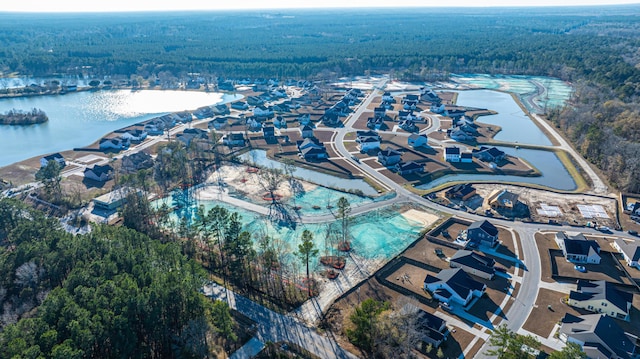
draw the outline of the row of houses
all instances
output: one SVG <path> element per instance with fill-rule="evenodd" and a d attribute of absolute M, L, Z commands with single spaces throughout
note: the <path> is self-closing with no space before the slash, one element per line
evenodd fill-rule
<path fill-rule="evenodd" d="M 358 103 L 364 95 L 360 89 L 350 89 L 345 92 L 342 98 L 338 102 L 327 109 L 322 117 L 322 121 L 324 125 L 331 127 L 336 127 L 341 125 L 340 117 L 344 117 L 351 113 L 351 107 Z"/>

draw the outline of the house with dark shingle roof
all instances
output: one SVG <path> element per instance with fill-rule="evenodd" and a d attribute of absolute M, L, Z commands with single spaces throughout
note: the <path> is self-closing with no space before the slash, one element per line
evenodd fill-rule
<path fill-rule="evenodd" d="M 565 257 L 569 262 L 580 263 L 599 264 L 601 259 L 600 254 L 600 246 L 596 241 L 587 239 L 582 233 L 569 233 L 562 231 L 556 233 L 555 240 L 559 248 L 562 250 Z"/>
<path fill-rule="evenodd" d="M 454 199 L 466 200 L 472 197 L 476 194 L 476 189 L 472 185 L 467 183 L 468 184 L 459 184 L 452 187 L 448 189 L 445 193 L 445 197 L 449 198 Z"/>
<path fill-rule="evenodd" d="M 419 310 L 416 314 L 416 329 L 422 335 L 420 339 L 425 343 L 433 345 L 433 347 L 438 348 L 446 339 L 449 333 L 449 332 L 446 326 L 446 321 L 434 315 L 423 310 Z"/>
<path fill-rule="evenodd" d="M 87 167 L 84 171 L 84 177 L 88 179 L 94 180 L 100 182 L 104 182 L 111 179 L 113 174 L 113 168 L 108 165 L 95 165 L 91 168 Z"/>
<path fill-rule="evenodd" d="M 640 269 L 640 244 L 636 240 L 628 241 L 621 238 L 617 238 L 612 245 L 615 248 L 622 254 L 625 261 L 627 262 L 628 266 L 634 267 Z"/>
<path fill-rule="evenodd" d="M 478 158 L 483 161 L 488 162 L 500 162 L 506 157 L 506 153 L 502 151 L 495 147 L 490 147 L 482 146 L 477 150 L 473 150 L 473 156 Z"/>
<path fill-rule="evenodd" d="M 467 231 L 467 239 L 472 242 L 476 244 L 484 244 L 492 247 L 496 245 L 498 241 L 498 230 L 493 224 L 486 220 L 473 222 L 468 228 Z"/>
<path fill-rule="evenodd" d="M 580 345 L 589 358 L 620 358 L 629 359 L 636 356 L 636 347 L 631 337 L 617 324 L 613 318 L 600 314 L 593 314 L 577 316 L 568 313 L 561 319 L 561 326 L 559 330 L 559 338 L 564 342 L 572 342 Z"/>
<path fill-rule="evenodd" d="M 445 269 L 441 271 L 435 276 L 428 274 L 424 281 L 424 289 L 428 290 L 432 294 L 434 298 L 444 303 L 451 304 L 456 303 L 465 307 L 471 302 L 473 298 L 482 296 L 486 289 L 485 285 L 473 279 L 459 267 L 454 269 Z"/>
<path fill-rule="evenodd" d="M 423 173 L 424 171 L 424 165 L 416 162 L 414 161 L 411 161 L 407 162 L 401 162 L 397 163 L 394 167 L 394 169 L 398 174 L 403 175 L 407 175 L 417 173 Z"/>
<path fill-rule="evenodd" d="M 578 280 L 577 287 L 577 291 L 571 291 L 569 295 L 568 304 L 574 307 L 583 309 L 597 313 L 601 313 L 619 319 L 628 321 L 630 317 L 629 315 L 633 299 L 632 293 L 622 291 L 616 288 L 613 283 L 602 280 L 596 281 Z"/>
<path fill-rule="evenodd" d="M 62 167 L 66 166 L 66 163 L 64 157 L 59 153 L 55 153 L 43 157 L 40 159 L 40 163 L 41 167 L 46 167 L 50 161 L 55 161 Z"/>
<path fill-rule="evenodd" d="M 402 153 L 396 150 L 394 150 L 390 148 L 385 149 L 378 152 L 378 162 L 385 166 L 390 166 L 395 165 L 395 164 L 400 162 L 401 160 Z"/>
<path fill-rule="evenodd" d="M 495 260 L 482 255 L 476 252 L 468 250 L 458 250 L 449 260 L 450 268 L 461 268 L 467 273 L 486 279 L 492 280 L 495 273 Z"/>

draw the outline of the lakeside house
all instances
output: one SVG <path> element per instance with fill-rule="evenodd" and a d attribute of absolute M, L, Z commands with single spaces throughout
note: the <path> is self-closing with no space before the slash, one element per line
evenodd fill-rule
<path fill-rule="evenodd" d="M 630 317 L 630 312 L 633 300 L 633 294 L 617 289 L 613 283 L 602 280 L 597 281 L 577 280 L 577 291 L 570 291 L 567 304 L 574 307 L 584 309 L 596 313 L 601 313 L 621 320 L 629 321 Z"/>
<path fill-rule="evenodd" d="M 63 156 L 59 153 L 54 153 L 49 155 L 45 156 L 40 159 L 40 163 L 41 167 L 46 167 L 50 161 L 54 161 L 58 163 L 61 167 L 65 167 L 66 166 L 66 162 Z"/>
<path fill-rule="evenodd" d="M 493 280 L 495 273 L 495 260 L 482 255 L 476 252 L 468 250 L 458 250 L 449 260 L 450 268 L 462 268 L 466 273 L 471 274 L 484 279 Z"/>
<path fill-rule="evenodd" d="M 95 165 L 89 169 L 89 167 L 85 168 L 84 173 L 84 178 L 100 182 L 104 182 L 110 180 L 113 175 L 113 168 L 109 165 Z"/>
<path fill-rule="evenodd" d="M 640 245 L 637 240 L 628 241 L 624 239 L 620 238 L 616 238 L 612 245 L 616 249 L 621 253 L 624 259 L 628 266 L 633 267 L 640 269 Z"/>
<path fill-rule="evenodd" d="M 394 167 L 394 170 L 400 175 L 406 175 L 418 173 L 423 173 L 424 171 L 424 165 L 416 162 L 414 161 L 410 161 L 408 162 L 401 162 L 397 163 Z"/>
<path fill-rule="evenodd" d="M 444 153 L 444 160 L 447 162 L 459 162 L 460 160 L 460 152 L 461 154 L 460 148 L 456 147 L 446 147 Z"/>
<path fill-rule="evenodd" d="M 131 129 L 122 133 L 120 136 L 121 139 L 127 141 L 139 142 L 144 140 L 147 138 L 148 134 L 146 131 L 138 129 Z"/>
<path fill-rule="evenodd" d="M 242 110 L 240 111 L 246 110 L 250 107 L 249 106 L 246 102 L 242 101 L 236 101 L 231 104 L 231 108 L 237 110 Z"/>
<path fill-rule="evenodd" d="M 221 117 L 217 117 L 212 120 L 208 122 L 208 126 L 206 126 L 210 129 L 212 128 L 215 130 L 220 130 L 225 128 L 228 124 L 228 118 L 224 116 L 219 116 Z"/>
<path fill-rule="evenodd" d="M 428 274 L 424 281 L 424 289 L 429 291 L 436 300 L 451 305 L 455 303 L 465 307 L 470 304 L 473 298 L 478 298 L 483 295 L 486 289 L 485 285 L 473 279 L 459 267 L 454 269 L 446 269 L 442 270 L 435 276 Z"/>
<path fill-rule="evenodd" d="M 127 140 L 116 138 L 104 138 L 100 140 L 99 145 L 99 149 L 102 150 L 110 150 L 114 149 L 117 150 L 121 150 L 129 148 L 129 141 Z"/>
<path fill-rule="evenodd" d="M 555 234 L 555 240 L 559 248 L 562 250 L 563 254 L 567 261 L 577 263 L 599 264 L 601 259 L 600 252 L 600 246 L 596 241 L 587 239 L 582 233 L 569 233 L 562 231 Z"/>
<path fill-rule="evenodd" d="M 473 150 L 473 156 L 485 162 L 492 162 L 497 163 L 503 161 L 506 157 L 506 153 L 502 151 L 495 147 L 490 147 L 482 146 L 477 150 Z"/>
<path fill-rule="evenodd" d="M 320 160 L 328 158 L 328 155 L 325 147 L 323 143 L 322 143 L 314 137 L 310 138 L 307 138 L 302 141 L 297 141 L 297 147 L 299 151 L 299 156 L 307 161 Z"/>
<path fill-rule="evenodd" d="M 567 312 L 561 321 L 561 326 L 559 330 L 559 339 L 564 342 L 572 342 L 578 344 L 589 358 L 619 358 L 630 359 L 635 357 L 637 337 L 629 335 L 616 323 L 614 319 L 608 316 L 600 314 L 594 314 L 575 316 Z"/>
<path fill-rule="evenodd" d="M 467 184 L 459 184 L 452 187 L 448 189 L 445 193 L 446 198 L 462 200 L 466 200 L 472 197 L 476 194 L 476 190 L 471 184 L 465 183 Z"/>

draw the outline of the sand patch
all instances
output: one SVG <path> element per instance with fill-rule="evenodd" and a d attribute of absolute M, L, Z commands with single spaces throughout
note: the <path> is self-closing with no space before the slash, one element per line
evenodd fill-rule
<path fill-rule="evenodd" d="M 438 216 L 430 213 L 425 212 L 415 209 L 410 209 L 400 214 L 407 219 L 420 223 L 425 227 L 429 226 L 436 222 L 439 218 Z"/>

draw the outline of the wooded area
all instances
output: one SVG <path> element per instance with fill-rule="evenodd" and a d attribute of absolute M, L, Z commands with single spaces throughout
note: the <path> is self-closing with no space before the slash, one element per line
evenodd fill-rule
<path fill-rule="evenodd" d="M 343 76 L 389 73 L 395 78 L 413 81 L 445 80 L 449 73 L 480 73 L 554 76 L 578 85 L 572 109 L 557 111 L 551 116 L 569 136 L 585 156 L 610 176 L 611 183 L 622 191 L 639 192 L 640 180 L 634 159 L 639 157 L 637 140 L 634 136 L 634 104 L 640 92 L 639 46 L 640 21 L 635 15 L 640 7 L 628 6 L 510 9 L 350 9 L 337 12 L 326 10 L 290 10 L 275 12 L 145 13 L 113 14 L 0 14 L 0 71 L 5 74 L 17 73 L 22 76 L 80 76 L 91 79 L 122 78 L 138 84 L 141 78 L 159 84 L 185 82 L 197 74 L 213 85 L 219 78 L 270 77 L 333 80 Z M 607 111 L 598 110 L 607 103 Z"/>

